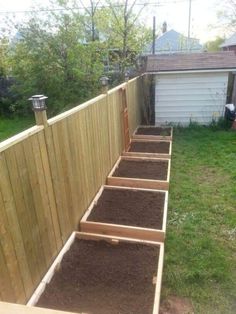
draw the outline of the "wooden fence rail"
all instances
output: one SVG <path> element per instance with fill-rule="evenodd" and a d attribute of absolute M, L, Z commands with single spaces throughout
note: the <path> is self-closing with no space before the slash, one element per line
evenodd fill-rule
<path fill-rule="evenodd" d="M 105 182 L 108 173 L 124 148 L 124 128 L 122 116 L 123 112 L 121 87 L 126 89 L 129 118 L 130 135 L 141 122 L 141 98 L 139 85 L 142 78 L 139 77 L 121 85 L 112 90 L 49 120 L 47 126 L 36 126 L 0 143 L 0 300 L 8 302 L 24 303 L 28 300 L 51 263 L 73 230 L 77 229 L 78 222 L 101 185 Z"/>

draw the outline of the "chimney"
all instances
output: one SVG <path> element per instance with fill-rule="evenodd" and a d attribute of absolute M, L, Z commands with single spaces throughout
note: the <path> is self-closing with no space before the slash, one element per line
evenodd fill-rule
<path fill-rule="evenodd" d="M 163 33 L 167 32 L 167 22 L 164 22 L 162 26 L 162 33 L 165 34 Z"/>

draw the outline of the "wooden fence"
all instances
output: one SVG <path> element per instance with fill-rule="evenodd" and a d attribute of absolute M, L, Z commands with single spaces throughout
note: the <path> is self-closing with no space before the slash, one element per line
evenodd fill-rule
<path fill-rule="evenodd" d="M 112 90 L 49 120 L 46 126 L 35 126 L 0 144 L 0 300 L 24 304 L 29 298 L 57 254 L 73 230 L 77 229 L 78 222 L 101 185 L 105 182 L 108 173 L 124 148 L 124 136 L 122 96 L 121 88 L 126 88 L 130 133 L 140 124 L 142 99 L 140 84 L 142 78 L 136 78 L 119 86 Z"/>

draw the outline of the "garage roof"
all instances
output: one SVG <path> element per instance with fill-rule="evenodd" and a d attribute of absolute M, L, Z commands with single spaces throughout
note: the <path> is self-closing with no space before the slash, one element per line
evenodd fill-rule
<path fill-rule="evenodd" d="M 148 56 L 146 62 L 146 72 L 156 72 L 179 71 L 204 70 L 234 69 L 236 69 L 236 54 L 232 51 L 226 51 L 222 52 L 209 53 L 207 52 L 201 53 L 173 54 L 171 55 L 156 55 Z"/>

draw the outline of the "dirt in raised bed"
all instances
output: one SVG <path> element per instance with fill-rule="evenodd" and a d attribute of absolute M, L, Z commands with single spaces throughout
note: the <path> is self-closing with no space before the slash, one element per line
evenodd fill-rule
<path fill-rule="evenodd" d="M 154 276 L 156 276 L 159 253 L 159 247 L 136 244 L 121 243 L 114 245 L 102 241 L 82 240 L 76 239 L 69 250 L 65 255 L 61 263 L 61 267 L 55 274 L 37 303 L 37 306 L 67 311 L 80 312 L 94 314 L 151 314 L 153 309 L 155 286 L 152 282 Z"/>
<path fill-rule="evenodd" d="M 97 203 L 94 207 L 87 220 L 105 223 L 109 223 L 126 225 L 140 227 L 158 229 L 162 228 L 163 215 L 165 198 L 165 193 L 157 192 L 135 190 L 123 189 L 107 189 L 105 188 L 100 197 Z"/>
<path fill-rule="evenodd" d="M 168 165 L 168 161 L 164 160 L 159 160 L 155 161 L 145 160 L 140 161 L 130 160 L 124 160 L 123 158 L 119 164 L 114 173 L 112 176 L 116 177 L 137 178 L 143 179 L 162 180 L 167 180 Z"/>
<path fill-rule="evenodd" d="M 127 151 L 132 152 L 136 152 L 153 153 L 158 153 L 169 154 L 170 143 L 168 142 L 140 142 L 132 141 L 129 150 Z"/>
<path fill-rule="evenodd" d="M 171 134 L 171 128 L 154 127 L 142 127 L 138 128 L 135 134 L 142 135 L 155 135 L 166 136 L 170 136 Z"/>

